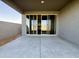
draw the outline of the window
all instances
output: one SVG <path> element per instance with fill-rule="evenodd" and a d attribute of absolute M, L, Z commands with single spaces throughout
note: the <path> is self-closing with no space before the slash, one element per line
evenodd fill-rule
<path fill-rule="evenodd" d="M 26 20 L 26 25 L 28 22 L 28 32 L 27 30 L 28 33 L 26 34 L 56 34 L 56 23 L 55 16 L 53 15 L 27 15 L 25 16 L 29 19 L 26 19 L 30 21 L 27 22 Z"/>

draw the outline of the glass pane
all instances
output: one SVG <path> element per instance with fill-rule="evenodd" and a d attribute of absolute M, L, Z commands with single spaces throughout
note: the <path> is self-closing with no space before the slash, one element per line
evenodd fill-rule
<path fill-rule="evenodd" d="M 42 20 L 41 25 L 41 30 L 43 31 L 47 31 L 47 20 Z"/>
<path fill-rule="evenodd" d="M 37 30 L 37 24 L 36 15 L 32 15 L 31 24 L 31 32 L 32 34 L 36 34 Z"/>
<path fill-rule="evenodd" d="M 30 26 L 29 23 L 30 25 L 30 20 L 28 14 L 26 17 L 26 23 L 27 31 L 26 31 L 28 35 L 30 33 L 29 28 L 30 30 Z"/>
<path fill-rule="evenodd" d="M 37 20 L 33 20 L 31 21 L 32 25 L 32 31 L 36 31 L 37 29 L 37 25 L 36 27 L 37 23 Z"/>
<path fill-rule="evenodd" d="M 41 28 L 42 34 L 46 34 L 47 32 L 47 27 L 48 29 L 47 22 L 48 24 L 47 17 L 48 16 L 42 16 L 41 23 Z"/>
<path fill-rule="evenodd" d="M 49 18 L 47 21 L 47 31 L 49 32 L 51 29 L 51 20 Z"/>
<path fill-rule="evenodd" d="M 50 34 L 56 34 L 56 23 L 55 16 L 53 15 L 49 15 L 51 22 L 51 29 Z"/>

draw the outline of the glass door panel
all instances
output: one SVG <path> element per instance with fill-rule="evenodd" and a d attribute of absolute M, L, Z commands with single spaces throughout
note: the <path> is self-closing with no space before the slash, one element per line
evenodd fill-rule
<path fill-rule="evenodd" d="M 56 34 L 56 23 L 55 16 L 53 15 L 27 15 L 26 18 L 27 16 L 26 20 L 27 19 L 26 23 L 27 21 L 26 26 L 27 24 L 26 28 L 27 26 L 27 34 L 40 34 L 38 35 L 43 34 Z"/>
<path fill-rule="evenodd" d="M 47 34 L 48 29 L 48 25 L 47 22 L 48 24 L 47 17 L 48 16 L 43 15 L 42 14 L 41 23 L 41 33 L 43 34 Z"/>
<path fill-rule="evenodd" d="M 47 19 L 47 34 L 50 34 L 51 28 L 51 20 L 49 19 Z"/>
<path fill-rule="evenodd" d="M 56 26 L 56 22 L 55 17 L 54 15 L 49 15 L 49 19 L 51 20 L 51 27 L 50 34 L 56 34 L 56 28 L 55 30 Z"/>
<path fill-rule="evenodd" d="M 33 32 L 33 34 L 36 34 L 37 28 L 37 23 L 36 16 L 32 16 L 34 17 L 32 21 L 31 20 L 32 26 L 31 24 L 31 29 Z"/>
<path fill-rule="evenodd" d="M 27 32 L 26 30 L 27 34 L 30 34 L 30 19 L 28 14 L 26 17 L 26 22 Z"/>
<path fill-rule="evenodd" d="M 37 32 L 37 22 L 36 17 L 37 16 L 33 15 L 30 17 L 31 21 L 31 25 L 30 23 L 31 27 L 31 34 L 36 34 Z"/>

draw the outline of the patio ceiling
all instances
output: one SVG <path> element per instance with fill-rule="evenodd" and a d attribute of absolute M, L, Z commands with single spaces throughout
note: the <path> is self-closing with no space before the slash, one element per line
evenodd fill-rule
<path fill-rule="evenodd" d="M 22 13 L 29 11 L 60 11 L 64 6 L 68 4 L 71 0 L 1 0 L 3 1 L 10 6 L 16 10 Z M 40 2 L 43 1 L 43 3 Z"/>

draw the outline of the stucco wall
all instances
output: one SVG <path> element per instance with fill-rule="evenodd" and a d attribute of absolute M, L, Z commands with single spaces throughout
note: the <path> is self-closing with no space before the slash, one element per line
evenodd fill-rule
<path fill-rule="evenodd" d="M 79 44 L 79 0 L 75 0 L 72 2 L 64 8 L 62 10 L 59 16 L 59 36 L 65 39 L 66 40 L 68 40 L 74 43 Z"/>
<path fill-rule="evenodd" d="M 4 22 L 0 21 L 0 39 L 4 39 L 11 36 L 15 35 L 19 33 L 21 33 L 21 25 L 19 24 L 12 23 Z"/>

